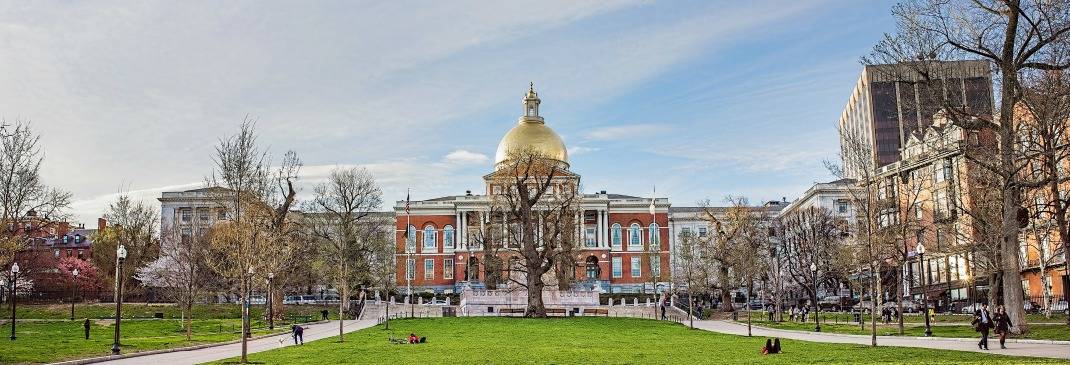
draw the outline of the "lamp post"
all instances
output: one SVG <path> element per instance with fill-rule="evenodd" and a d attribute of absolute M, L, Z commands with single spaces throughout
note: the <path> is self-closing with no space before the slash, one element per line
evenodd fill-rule
<path fill-rule="evenodd" d="M 120 335 L 121 313 L 123 281 L 122 267 L 127 255 L 127 251 L 124 245 L 120 244 L 116 251 L 116 256 L 117 262 L 115 276 L 115 301 L 116 305 L 115 318 L 114 339 L 112 349 L 112 354 L 116 355 L 120 354 Z"/>
<path fill-rule="evenodd" d="M 16 340 L 16 308 L 17 298 L 16 300 L 17 280 L 18 274 L 20 270 L 18 264 L 13 262 L 10 271 L 11 274 L 10 281 L 11 290 L 10 288 L 11 314 L 11 329 L 10 340 Z"/>
<path fill-rule="evenodd" d="M 818 295 L 817 267 L 816 263 L 812 262 L 810 266 L 810 269 L 813 275 L 814 289 L 815 299 Z M 819 310 L 820 308 L 816 300 L 813 304 L 814 306 L 815 332 L 821 332 L 821 329 L 819 321 Z"/>
<path fill-rule="evenodd" d="M 268 316 L 269 330 L 274 330 L 273 313 L 273 285 L 274 273 L 269 271 L 268 275 L 268 293 L 267 300 L 268 312 Z"/>
<path fill-rule="evenodd" d="M 251 337 L 251 318 L 250 314 L 251 300 L 250 301 L 252 282 L 254 271 L 253 266 L 249 266 L 247 272 L 248 276 L 246 289 L 244 295 L 243 308 L 243 335 L 246 339 Z"/>
<path fill-rule="evenodd" d="M 920 242 L 915 246 L 915 251 L 919 257 L 919 266 L 922 272 L 922 288 L 923 312 L 925 327 L 925 337 L 931 337 L 932 333 L 928 307 L 927 288 L 928 283 L 927 278 L 927 272 L 925 265 L 924 254 L 926 250 L 924 244 Z"/>
<path fill-rule="evenodd" d="M 72 274 L 73 278 L 72 280 L 71 301 L 70 299 L 71 304 L 71 308 L 70 319 L 73 320 L 75 319 L 75 302 L 76 294 L 75 292 L 77 288 L 77 279 L 79 275 L 79 271 L 77 267 L 72 270 Z"/>

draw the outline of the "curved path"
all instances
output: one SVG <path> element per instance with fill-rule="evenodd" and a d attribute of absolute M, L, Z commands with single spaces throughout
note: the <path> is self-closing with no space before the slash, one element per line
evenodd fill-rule
<path fill-rule="evenodd" d="M 1070 342 L 1062 341 L 1043 341 L 1021 340 L 1015 342 L 1007 341 L 1008 349 L 999 349 L 998 338 L 989 338 L 990 350 L 980 350 L 977 345 L 980 339 L 966 338 L 917 337 L 892 336 L 877 336 L 877 342 L 879 346 L 888 346 L 909 347 L 979 352 L 1004 355 L 1070 359 Z M 753 326 L 752 331 L 753 336 L 762 337 L 775 337 L 815 342 L 842 343 L 867 345 L 871 344 L 871 337 L 864 335 L 855 335 L 784 330 Z M 694 321 L 695 328 L 732 335 L 747 335 L 747 324 L 728 321 L 711 320 L 711 321 Z M 688 325 L 687 320 L 680 322 Z"/>
<path fill-rule="evenodd" d="M 210 347 L 193 350 L 179 351 L 140 356 L 136 356 L 98 362 L 93 362 L 98 364 L 125 365 L 164 364 L 191 365 L 214 361 L 240 356 L 241 346 L 240 342 Z M 293 339 L 288 333 L 279 335 L 255 339 L 248 342 L 248 350 L 250 354 L 289 346 L 293 346 Z M 336 336 L 338 332 L 338 321 L 307 325 L 303 335 L 305 342 Z M 347 320 L 342 329 L 347 333 L 374 326 L 376 322 L 375 318 L 361 320 Z"/>

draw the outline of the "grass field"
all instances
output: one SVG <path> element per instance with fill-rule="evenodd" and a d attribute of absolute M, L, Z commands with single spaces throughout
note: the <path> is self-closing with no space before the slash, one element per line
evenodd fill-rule
<path fill-rule="evenodd" d="M 114 329 L 111 319 L 114 315 L 114 304 L 81 304 L 76 306 L 76 321 L 69 321 L 70 305 L 21 305 L 16 308 L 19 319 L 16 324 L 17 341 L 11 342 L 6 339 L 10 325 L 6 318 L 0 318 L 3 340 L 0 350 L 0 364 L 19 363 L 43 363 L 105 355 L 110 354 Z M 180 309 L 173 304 L 123 304 L 122 342 L 124 353 L 230 341 L 239 339 L 241 312 L 238 304 L 195 305 L 191 341 L 186 341 Z M 319 319 L 322 306 L 284 306 L 284 317 L 300 322 Z M 252 307 L 254 335 L 268 334 L 266 321 L 261 320 L 264 308 Z M 89 318 L 92 323 L 90 340 L 84 340 L 83 318 Z M 289 320 L 276 321 L 276 332 L 288 330 Z M 153 314 L 161 311 L 166 319 L 152 321 Z M 336 309 L 328 317 L 337 319 Z"/>
<path fill-rule="evenodd" d="M 1023 336 L 1011 336 L 1010 338 L 1038 339 L 1070 341 L 1070 326 L 1062 324 L 1031 324 L 1029 333 Z M 959 321 L 952 322 L 946 321 L 937 321 L 932 327 L 932 334 L 936 337 L 977 337 L 978 335 L 968 323 Z M 823 332 L 869 335 L 871 328 L 868 321 L 864 329 L 857 324 L 850 324 L 830 322 L 831 318 L 822 317 L 821 327 Z M 807 331 L 813 331 L 815 326 L 812 320 L 806 323 L 794 322 L 771 322 L 760 320 L 766 318 L 756 313 L 752 319 L 752 325 L 781 329 Z M 904 336 L 924 337 L 924 324 L 917 321 L 907 321 L 905 316 L 904 321 Z M 887 325 L 878 322 L 876 334 L 892 336 L 898 335 L 898 325 L 893 322 Z M 746 323 L 746 316 L 740 316 L 739 322 Z"/>
<path fill-rule="evenodd" d="M 114 328 L 111 320 L 94 322 L 91 327 L 89 340 L 85 340 L 81 321 L 58 321 L 22 322 L 17 324 L 17 340 L 13 342 L 4 338 L 0 355 L 0 363 L 6 364 L 41 363 L 106 355 L 110 354 L 113 338 Z M 198 320 L 193 322 L 193 335 L 191 341 L 186 341 L 181 321 L 175 320 L 131 320 L 122 322 L 122 352 L 127 353 L 158 349 L 190 346 L 205 343 L 222 342 L 239 339 L 240 327 L 240 320 Z M 254 322 L 254 336 L 269 333 L 262 323 Z M 287 326 L 279 326 L 276 331 L 285 331 Z"/>
<path fill-rule="evenodd" d="M 182 318 L 182 311 L 180 307 L 167 303 L 124 303 L 122 315 L 123 319 L 152 318 L 155 313 L 159 312 L 163 313 L 165 319 L 177 319 Z M 19 304 L 16 309 L 18 318 L 29 319 L 70 319 L 70 304 L 29 305 Z M 237 304 L 201 304 L 193 306 L 193 319 L 232 319 L 241 317 L 241 306 Z M 82 319 L 87 318 L 94 319 L 113 318 L 115 309 L 114 304 L 110 303 L 75 304 L 75 318 Z M 320 310 L 327 309 L 332 317 L 336 317 L 337 305 L 327 307 L 311 305 L 285 305 L 281 310 L 285 315 L 310 316 L 316 319 L 320 318 Z M 266 306 L 258 305 L 250 308 L 253 318 L 262 316 L 266 310 Z M 5 304 L 6 313 L 10 315 L 9 304 Z"/>
<path fill-rule="evenodd" d="M 817 343 L 788 340 L 782 342 L 784 354 L 762 356 L 759 352 L 766 339 L 734 336 L 690 329 L 677 323 L 627 318 L 599 318 L 591 317 L 544 319 L 482 317 L 478 318 L 440 318 L 393 320 L 388 331 L 379 326 L 346 335 L 346 342 L 340 343 L 333 338 L 310 342 L 303 346 L 296 346 L 250 355 L 250 361 L 265 364 L 324 364 L 328 363 L 415 364 L 427 363 L 446 364 L 547 364 L 551 363 L 588 364 L 754 364 L 856 364 L 879 363 L 972 364 L 1067 364 L 1052 360 L 1006 357 L 979 353 L 935 350 Z M 403 337 L 410 333 L 428 337 L 428 343 L 417 345 L 394 345 L 387 342 L 388 336 Z M 235 357 L 219 363 L 234 363 Z"/>

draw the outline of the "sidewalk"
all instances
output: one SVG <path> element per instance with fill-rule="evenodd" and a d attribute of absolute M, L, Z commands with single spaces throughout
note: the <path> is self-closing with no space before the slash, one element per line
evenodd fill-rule
<path fill-rule="evenodd" d="M 193 350 L 171 352 L 142 356 L 130 357 L 108 361 L 96 362 L 100 364 L 119 365 L 166 364 L 191 365 L 240 356 L 241 350 L 241 343 L 229 344 Z M 294 345 L 292 338 L 289 333 L 252 340 L 248 342 L 248 353 L 251 354 Z M 336 336 L 338 332 L 338 325 L 337 321 L 326 322 L 307 326 L 304 332 L 304 338 L 305 342 Z M 371 327 L 376 324 L 376 319 L 365 319 L 361 320 L 347 320 L 343 327 L 345 332 L 347 333 Z"/>
<path fill-rule="evenodd" d="M 991 351 L 979 350 L 977 346 L 978 339 L 947 338 L 933 337 L 926 338 L 893 336 L 877 336 L 877 346 L 887 346 L 908 347 L 979 352 L 1003 355 L 1041 357 L 1063 359 L 1070 359 L 1070 344 L 1042 343 L 1008 343 L 1008 349 L 1003 350 L 999 349 L 998 338 L 990 338 L 989 342 Z M 777 337 L 781 338 L 815 342 L 839 343 L 869 345 L 871 341 L 871 336 L 796 331 L 772 329 L 764 327 L 752 326 L 752 334 L 756 337 Z M 699 321 L 695 320 L 695 328 L 720 333 L 745 336 L 747 332 L 747 325 L 728 321 Z M 685 320 L 683 324 L 688 325 Z"/>

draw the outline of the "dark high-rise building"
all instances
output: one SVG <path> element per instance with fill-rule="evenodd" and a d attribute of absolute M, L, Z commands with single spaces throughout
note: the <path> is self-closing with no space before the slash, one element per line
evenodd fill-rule
<path fill-rule="evenodd" d="M 900 151 L 912 132 L 932 125 L 933 116 L 944 104 L 955 108 L 962 107 L 974 114 L 992 114 L 993 104 L 990 67 L 986 61 L 972 60 L 970 61 L 927 62 L 928 77 L 924 77 L 913 65 L 902 64 L 865 66 L 839 121 L 842 148 L 846 149 L 849 144 L 848 139 L 860 142 L 872 156 L 872 162 L 846 161 L 844 167 L 848 178 L 861 178 L 862 169 L 869 169 L 871 173 L 878 168 L 900 160 Z"/>

